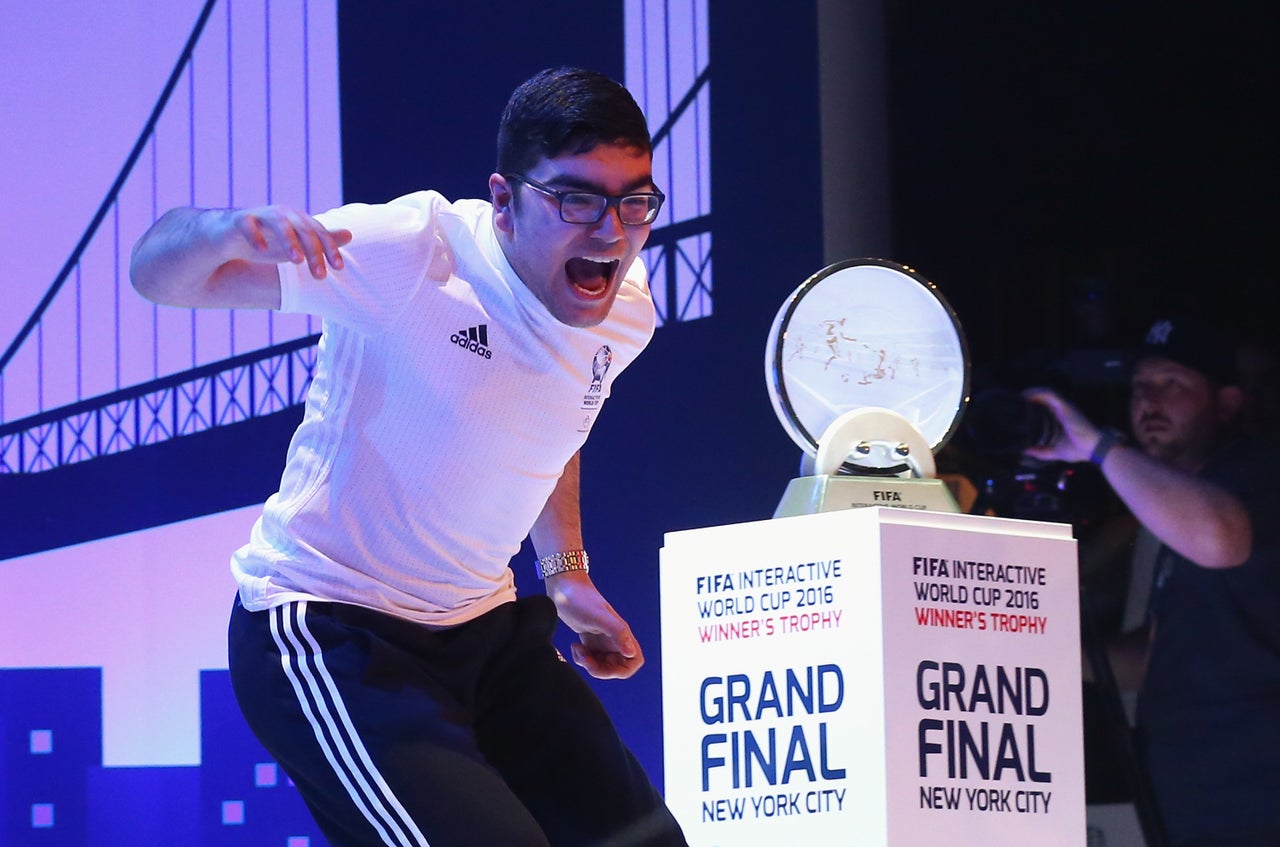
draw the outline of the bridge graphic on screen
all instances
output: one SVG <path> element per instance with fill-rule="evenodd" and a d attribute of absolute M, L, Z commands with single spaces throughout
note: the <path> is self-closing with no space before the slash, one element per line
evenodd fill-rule
<path fill-rule="evenodd" d="M 341 201 L 334 6 L 326 5 L 327 19 L 308 3 L 232 3 L 205 2 L 177 62 L 131 152 L 76 247 L 28 319 L 0 355 L 0 473 L 36 473 L 258 416 L 298 403 L 304 395 L 314 358 L 315 323 L 307 318 L 264 312 L 202 312 L 155 307 L 132 292 L 127 275 L 130 245 L 159 214 L 175 204 L 214 207 L 279 202 L 326 208 Z"/>
<path fill-rule="evenodd" d="M 316 321 L 306 317 L 263 312 L 206 312 L 155 307 L 130 290 L 127 273 L 130 246 L 158 215 L 173 205 L 217 207 L 287 201 L 315 211 L 341 202 L 336 62 L 318 62 L 311 52 L 317 27 L 307 4 L 264 4 L 251 13 L 212 1 L 206 3 L 151 117 L 82 238 L 31 315 L 0 355 L 0 473 L 35 473 L 280 411 L 302 402 L 315 364 Z M 627 5 L 627 81 L 655 128 L 654 174 L 670 197 L 644 251 L 661 323 L 695 319 L 711 314 L 709 71 L 705 8 L 697 2 L 676 13 L 658 2 Z"/>
<path fill-rule="evenodd" d="M 713 312 L 710 122 L 711 76 L 707 0 L 673 3 L 645 0 L 625 3 L 626 83 L 647 117 L 653 136 L 653 175 L 668 197 L 643 253 L 661 325 L 704 318 Z"/>

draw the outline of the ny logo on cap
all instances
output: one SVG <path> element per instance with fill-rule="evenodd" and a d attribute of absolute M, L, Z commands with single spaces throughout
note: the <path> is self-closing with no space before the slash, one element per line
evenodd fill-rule
<path fill-rule="evenodd" d="M 1173 325 L 1171 321 L 1167 320 L 1163 320 L 1157 322 L 1151 326 L 1145 338 L 1145 342 L 1150 345 L 1163 345 L 1167 344 L 1169 336 L 1173 329 Z"/>

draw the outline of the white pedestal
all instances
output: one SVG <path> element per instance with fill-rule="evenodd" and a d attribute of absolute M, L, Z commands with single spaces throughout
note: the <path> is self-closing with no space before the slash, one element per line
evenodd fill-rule
<path fill-rule="evenodd" d="M 1086 841 L 1076 545 L 1066 525 L 898 509 L 868 508 L 669 533 L 661 557 L 663 700 L 666 799 L 694 847 L 933 845 L 1077 847 Z"/>

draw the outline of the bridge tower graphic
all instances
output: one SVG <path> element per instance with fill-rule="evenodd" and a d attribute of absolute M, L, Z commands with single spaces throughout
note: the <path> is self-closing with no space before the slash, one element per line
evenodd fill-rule
<path fill-rule="evenodd" d="M 336 0 L 206 0 L 200 3 L 177 60 L 155 99 L 149 117 L 79 240 L 16 333 L 0 342 L 0 565 L 14 594 L 58 597 L 53 605 L 32 604 L 0 624 L 0 843 L 27 843 L 36 828 L 49 844 L 102 844 L 160 840 L 197 844 L 255 843 L 310 847 L 324 843 L 282 775 L 242 725 L 226 680 L 223 634 L 231 595 L 226 546 L 202 552 L 184 565 L 158 559 L 167 545 L 197 545 L 204 524 L 239 533 L 275 484 L 316 363 L 317 320 L 269 312 L 184 310 L 153 306 L 132 292 L 127 273 L 131 244 L 159 215 L 172 206 L 229 207 L 279 202 L 317 211 L 342 203 Z M 625 0 L 626 82 L 649 118 L 655 141 L 654 175 L 670 198 L 644 252 L 661 323 L 695 320 L 711 314 L 710 79 L 706 0 Z M 161 658 L 138 649 L 142 633 L 169 646 Z M 168 639 L 150 626 L 173 628 Z"/>
<path fill-rule="evenodd" d="M 249 311 L 214 313 L 158 307 L 143 301 L 129 287 L 127 271 L 131 243 L 159 214 L 175 204 L 214 208 L 282 202 L 319 212 L 342 201 L 335 60 L 321 64 L 312 49 L 320 3 L 208 0 L 146 125 L 79 242 L 26 321 L 0 354 L 0 474 L 35 474 L 278 412 L 302 402 L 315 361 L 316 322 L 311 317 Z M 626 80 L 654 128 L 654 174 L 670 197 L 644 252 L 661 323 L 693 320 L 711 314 L 710 87 L 705 0 L 672 5 L 651 0 L 626 4 Z"/>

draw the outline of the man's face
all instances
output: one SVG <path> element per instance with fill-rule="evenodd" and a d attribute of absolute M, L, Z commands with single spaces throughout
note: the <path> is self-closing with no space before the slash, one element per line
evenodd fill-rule
<path fill-rule="evenodd" d="M 1221 414 L 1218 402 L 1218 389 L 1201 373 L 1169 360 L 1158 358 L 1148 358 L 1138 363 L 1131 380 L 1130 413 L 1132 430 L 1141 448 L 1154 458 L 1189 471 L 1198 470 L 1213 448 L 1219 429 Z"/>
<path fill-rule="evenodd" d="M 519 184 L 494 173 L 489 180 L 495 208 L 494 221 L 506 257 L 523 282 L 557 320 L 574 327 L 595 326 L 605 319 L 617 294 L 624 273 L 635 260 L 648 237 L 651 226 L 622 225 L 616 207 L 611 207 L 596 224 L 578 224 L 561 221 L 557 200 L 521 184 L 519 203 L 513 203 L 512 190 Z M 558 191 L 577 190 L 612 195 L 652 190 L 651 155 L 634 147 L 600 144 L 588 152 L 542 159 L 523 175 Z"/>

